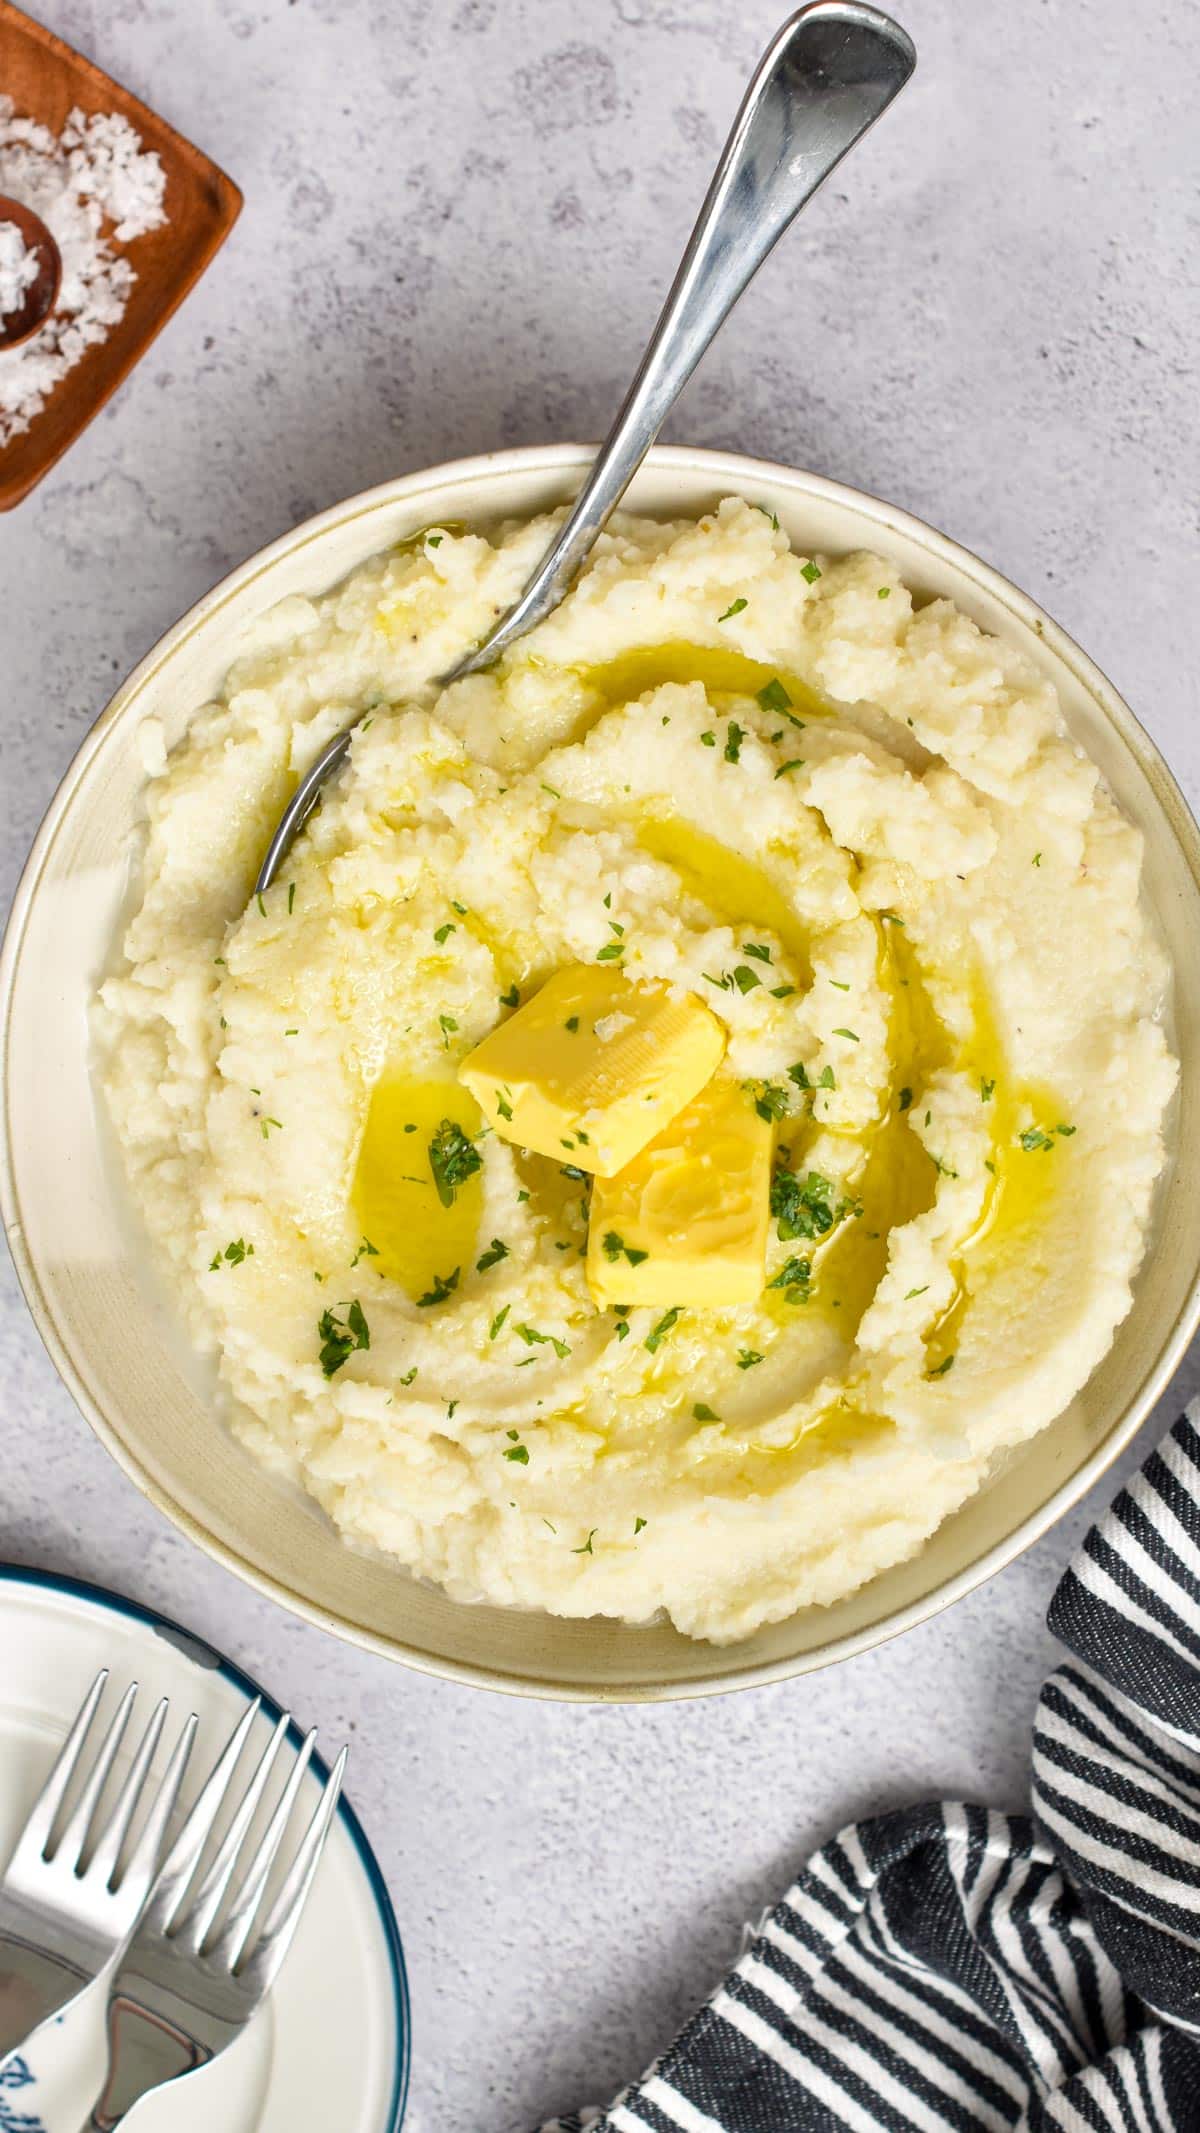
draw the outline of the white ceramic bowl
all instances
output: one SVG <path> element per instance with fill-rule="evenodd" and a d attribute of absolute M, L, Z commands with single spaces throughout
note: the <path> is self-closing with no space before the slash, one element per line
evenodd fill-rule
<path fill-rule="evenodd" d="M 33 1314 L 54 1361 L 102 1441 L 150 1499 L 216 1558 L 299 1613 L 364 1645 L 430 1671 L 515 1692 L 598 1700 L 657 1698 L 720 1691 L 817 1667 L 883 1640 L 959 1597 L 1040 1536 L 1134 1436 L 1200 1318 L 1200 991 L 1177 988 L 1174 1033 L 1183 1068 L 1175 1151 L 1159 1196 L 1152 1247 L 1110 1354 L 1072 1405 L 941 1529 L 920 1554 L 829 1610 L 810 1609 L 733 1647 L 711 1648 L 658 1625 L 641 1629 L 458 1604 L 392 1565 L 348 1548 L 313 1504 L 260 1469 L 221 1424 L 205 1371 L 184 1349 L 124 1202 L 90 1082 L 87 1009 L 128 893 L 143 781 L 136 736 L 142 718 L 159 718 L 171 743 L 224 677 L 248 621 L 286 594 L 319 594 L 376 552 L 431 521 L 483 522 L 535 513 L 572 493 L 591 455 L 579 446 L 510 451 L 406 477 L 351 499 L 291 532 L 233 573 L 175 626 L 122 686 L 83 744 L 47 813 L 17 893 L 0 968 L 4 1076 L 3 1207 L 14 1258 Z M 837 552 L 868 545 L 888 553 L 919 595 L 947 595 L 985 627 L 1020 645 L 1052 675 L 1071 727 L 1146 840 L 1146 892 L 1177 970 L 1189 969 L 1200 930 L 1200 832 L 1155 748 L 1105 678 L 1033 603 L 970 554 L 896 508 L 807 473 L 723 454 L 659 447 L 633 482 L 629 504 L 648 514 L 698 514 L 733 491 L 772 508 L 799 547 Z"/>

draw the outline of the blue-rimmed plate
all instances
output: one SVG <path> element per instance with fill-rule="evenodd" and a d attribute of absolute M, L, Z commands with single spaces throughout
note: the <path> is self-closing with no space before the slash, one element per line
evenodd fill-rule
<path fill-rule="evenodd" d="M 363 1830 L 344 1798 L 296 1939 L 272 1997 L 237 2043 L 208 2068 L 147 2098 L 135 2111 L 142 2133 L 311 2133 L 396 2133 L 403 2117 L 409 2054 L 408 2000 L 402 1952 L 391 1904 Z M 0 1565 L 0 1857 L 7 1856 L 87 1688 L 101 1665 L 110 1668 L 115 1686 L 140 1682 L 139 1710 L 146 1716 L 161 1694 L 171 1698 L 168 1743 L 190 1710 L 201 1719 L 189 1788 L 194 1791 L 258 1686 L 177 1624 L 117 1595 L 58 1576 Z M 24 2133 L 75 2133 L 87 2116 L 104 2072 L 103 1994 L 92 1994 L 64 2023 L 42 2033 L 27 2057 L 0 2078 L 0 2126 Z M 265 1694 L 258 1724 L 263 1745 L 280 1711 Z M 315 1761 L 309 1778 L 314 1800 L 326 1768 Z"/>

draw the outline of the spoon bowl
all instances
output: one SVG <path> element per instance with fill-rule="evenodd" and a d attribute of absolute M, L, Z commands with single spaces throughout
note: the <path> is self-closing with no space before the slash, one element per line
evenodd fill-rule
<path fill-rule="evenodd" d="M 787 20 L 765 52 L 746 92 L 670 292 L 628 393 L 573 506 L 514 606 L 436 684 L 439 688 L 488 666 L 558 606 L 661 430 L 666 416 L 723 322 L 779 238 L 818 187 L 899 93 L 917 63 L 913 44 L 901 27 L 865 0 L 811 0 Z M 280 818 L 259 870 L 254 893 L 261 895 L 271 886 L 291 844 L 315 807 L 322 785 L 339 768 L 350 746 L 352 725 L 334 737 L 311 764 Z"/>
<path fill-rule="evenodd" d="M 0 225 L 11 223 L 17 228 L 28 250 L 37 255 L 37 273 L 28 286 L 21 306 L 0 317 L 0 353 L 12 350 L 29 340 L 40 328 L 52 312 L 60 291 L 62 275 L 62 261 L 58 245 L 47 226 L 33 210 L 11 197 L 0 194 Z"/>

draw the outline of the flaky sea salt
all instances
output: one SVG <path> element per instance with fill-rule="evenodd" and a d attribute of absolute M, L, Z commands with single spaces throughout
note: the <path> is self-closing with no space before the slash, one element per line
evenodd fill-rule
<path fill-rule="evenodd" d="M 27 246 L 21 229 L 12 221 L 0 221 L 0 322 L 23 308 L 28 290 L 40 271 L 38 253 Z"/>
<path fill-rule="evenodd" d="M 143 152 L 140 137 L 121 115 L 71 112 L 59 137 L 34 120 L 16 114 L 10 97 L 0 95 L 0 192 L 30 207 L 50 229 L 62 256 L 62 282 L 56 307 L 39 332 L 18 349 L 0 353 L 0 449 L 28 428 L 48 398 L 89 347 L 103 341 L 122 316 L 137 275 L 128 260 L 113 250 L 113 242 L 127 243 L 168 221 L 163 208 L 165 176 L 158 154 Z M 3 256 L 0 252 L 0 310 L 5 286 Z"/>

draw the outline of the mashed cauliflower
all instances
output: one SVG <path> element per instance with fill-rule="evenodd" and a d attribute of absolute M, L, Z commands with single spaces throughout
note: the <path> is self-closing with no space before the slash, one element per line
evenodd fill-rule
<path fill-rule="evenodd" d="M 1021 655 L 941 600 L 921 607 L 879 556 L 802 557 L 762 510 L 732 498 L 696 524 L 616 518 L 570 597 L 492 671 L 438 691 L 432 683 L 514 597 L 549 538 L 550 519 L 488 535 L 431 527 L 322 597 L 276 607 L 175 751 L 152 767 L 140 904 L 96 1009 L 104 1086 L 138 1205 L 180 1288 L 195 1339 L 215 1352 L 233 1426 L 267 1464 L 298 1479 L 343 1531 L 465 1598 L 641 1622 L 663 1611 L 687 1634 L 723 1641 L 850 1590 L 915 1551 L 1009 1448 L 1054 1420 L 1103 1356 L 1131 1300 L 1176 1072 L 1159 1021 L 1168 972 L 1139 904 L 1140 841 L 1062 725 L 1052 685 Z M 726 1063 L 778 1124 L 767 1284 L 757 1301 L 728 1308 L 596 1309 L 584 1280 L 588 1179 L 489 1134 L 454 1075 L 459 1060 L 554 970 L 610 952 L 630 977 L 659 979 L 703 997 L 728 1030 Z M 357 717 L 350 759 L 266 896 L 249 893 L 274 818 L 317 748 Z M 428 1147 L 448 1118 L 483 1159 L 443 1205 Z"/>

